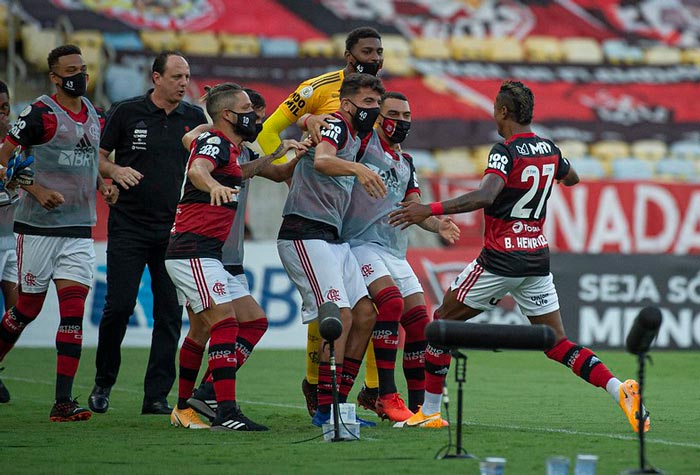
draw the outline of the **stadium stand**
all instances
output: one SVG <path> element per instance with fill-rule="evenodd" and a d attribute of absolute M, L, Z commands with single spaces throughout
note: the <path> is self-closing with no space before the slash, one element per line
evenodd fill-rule
<path fill-rule="evenodd" d="M 612 177 L 619 180 L 651 180 L 654 176 L 654 169 L 650 162 L 628 157 L 626 158 L 618 158 L 612 161 Z"/>
<path fill-rule="evenodd" d="M 220 34 L 219 38 L 222 47 L 221 52 L 222 56 L 231 57 L 257 57 L 260 53 L 260 44 L 257 38 L 251 35 L 240 35 Z"/>
<path fill-rule="evenodd" d="M 181 32 L 178 38 L 178 49 L 188 55 L 211 56 L 217 56 L 221 49 L 221 45 L 214 33 L 206 32 Z"/>
<path fill-rule="evenodd" d="M 307 57 L 312 58 L 334 58 L 334 45 L 329 39 L 323 38 L 313 38 L 315 39 L 304 40 L 299 46 L 299 56 L 303 58 Z"/>
<path fill-rule="evenodd" d="M 545 36 L 539 36 L 533 35 L 526 38 L 524 42 L 525 55 L 529 61 L 537 63 L 557 63 L 562 61 L 563 53 L 559 39 L 555 37 Z"/>
<path fill-rule="evenodd" d="M 561 40 L 561 48 L 564 61 L 569 63 L 592 64 L 601 64 L 604 59 L 603 52 L 598 42 L 592 38 L 565 38 Z"/>
<path fill-rule="evenodd" d="M 693 161 L 671 158 L 667 158 L 656 163 L 655 168 L 656 178 L 661 180 L 680 181 L 689 181 L 697 179 L 697 166 Z"/>
<path fill-rule="evenodd" d="M 514 37 L 509 36 L 507 37 L 493 37 L 488 40 L 488 54 L 487 59 L 497 62 L 522 62 L 525 58 L 523 47 L 521 41 Z"/>
<path fill-rule="evenodd" d="M 424 37 L 417 37 L 412 39 L 411 44 L 413 54 L 419 58 L 428 59 L 448 60 L 451 56 L 451 52 L 447 43 L 442 38 Z"/>

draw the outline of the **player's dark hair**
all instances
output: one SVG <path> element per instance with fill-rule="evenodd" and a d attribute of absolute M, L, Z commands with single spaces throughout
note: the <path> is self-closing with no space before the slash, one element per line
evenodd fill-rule
<path fill-rule="evenodd" d="M 164 74 L 168 58 L 171 56 L 176 56 L 185 57 L 179 51 L 171 50 L 166 50 L 158 53 L 154 59 L 151 72 L 154 73 L 156 72 L 162 75 Z"/>
<path fill-rule="evenodd" d="M 254 109 L 266 107 L 266 102 L 262 95 L 258 92 L 252 89 L 248 88 L 244 88 L 244 90 L 248 95 L 250 99 Z"/>
<path fill-rule="evenodd" d="M 77 45 L 67 44 L 56 47 L 52 50 L 51 50 L 47 58 L 48 65 L 50 70 L 52 70 L 58 64 L 59 58 L 64 56 L 76 54 L 82 55 L 81 49 Z"/>
<path fill-rule="evenodd" d="M 376 38 L 381 40 L 381 36 L 374 28 L 370 27 L 360 27 L 351 31 L 346 38 L 345 44 L 346 50 L 350 51 L 359 41 L 360 39 L 369 38 Z"/>
<path fill-rule="evenodd" d="M 534 107 L 534 96 L 531 90 L 521 82 L 508 80 L 502 83 L 497 98 L 497 103 L 507 108 L 510 118 L 519 124 L 524 125 L 530 124 L 532 120 Z"/>
<path fill-rule="evenodd" d="M 208 86 L 205 86 L 206 96 L 206 110 L 210 117 L 214 120 L 218 119 L 223 110 L 232 107 L 235 102 L 232 102 L 232 96 L 245 90 L 238 84 L 228 82 L 226 83 L 222 83 L 212 87 Z"/>
<path fill-rule="evenodd" d="M 399 92 L 393 91 L 388 91 L 383 94 L 381 98 L 380 103 L 382 103 L 387 99 L 395 99 L 404 101 L 408 101 L 407 97 L 403 94 Z"/>
<path fill-rule="evenodd" d="M 9 90 L 7 84 L 2 81 L 0 81 L 0 94 L 4 93 L 9 95 Z"/>
<path fill-rule="evenodd" d="M 385 94 L 385 90 L 381 80 L 377 77 L 369 74 L 359 73 L 354 73 L 345 77 L 345 78 L 341 85 L 339 96 L 341 99 L 347 97 L 354 96 L 363 88 L 369 88 L 381 95 Z"/>

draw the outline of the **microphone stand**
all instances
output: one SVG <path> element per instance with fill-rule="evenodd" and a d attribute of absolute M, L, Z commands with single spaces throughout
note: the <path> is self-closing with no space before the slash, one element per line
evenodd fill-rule
<path fill-rule="evenodd" d="M 647 352 L 640 352 L 638 355 L 638 373 L 639 395 L 639 406 L 637 409 L 639 415 L 638 420 L 639 454 L 640 469 L 631 469 L 621 472 L 625 475 L 648 474 L 664 474 L 664 472 L 651 466 L 647 466 L 645 454 L 644 433 L 644 422 L 646 418 L 643 413 L 643 390 L 645 365 L 647 357 Z"/>
<path fill-rule="evenodd" d="M 440 458 L 442 459 L 475 459 L 477 457 L 467 452 L 462 446 L 462 433 L 463 411 L 463 384 L 466 383 L 466 370 L 467 356 L 457 350 L 453 350 L 451 354 L 455 361 L 455 379 L 458 384 L 457 428 L 456 429 L 456 454 L 451 454 L 447 453 Z"/>
<path fill-rule="evenodd" d="M 334 436 L 331 440 L 331 442 L 335 442 L 344 441 L 345 439 L 341 438 L 340 433 L 339 401 L 337 382 L 336 377 L 337 372 L 335 355 L 334 342 L 333 340 L 329 341 L 328 340 L 330 355 L 329 359 L 332 383 L 333 409 Z"/>

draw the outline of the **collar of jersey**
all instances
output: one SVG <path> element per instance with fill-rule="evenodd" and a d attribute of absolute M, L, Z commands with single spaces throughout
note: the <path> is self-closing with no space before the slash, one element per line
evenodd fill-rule
<path fill-rule="evenodd" d="M 505 144 L 508 144 L 515 140 L 519 138 L 531 138 L 536 136 L 537 135 L 533 132 L 529 132 L 525 133 L 517 134 L 512 135 L 509 139 L 505 141 Z"/>

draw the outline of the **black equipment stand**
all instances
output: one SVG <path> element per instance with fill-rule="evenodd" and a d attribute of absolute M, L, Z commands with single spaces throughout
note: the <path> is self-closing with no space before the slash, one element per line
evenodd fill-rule
<path fill-rule="evenodd" d="M 440 459 L 477 459 L 478 457 L 468 453 L 462 446 L 462 433 L 463 411 L 463 386 L 466 382 L 466 372 L 467 356 L 457 350 L 452 350 L 451 354 L 455 361 L 455 379 L 458 384 L 457 428 L 456 429 L 456 452 L 453 454 L 447 453 L 441 456 Z"/>

